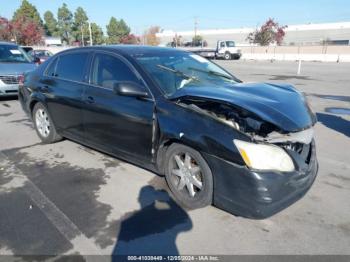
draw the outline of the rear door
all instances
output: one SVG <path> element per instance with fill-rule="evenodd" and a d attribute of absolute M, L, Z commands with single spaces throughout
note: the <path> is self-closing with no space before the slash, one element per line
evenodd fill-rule
<path fill-rule="evenodd" d="M 152 98 L 140 98 L 117 95 L 113 90 L 113 83 L 124 81 L 136 82 L 145 85 L 138 74 L 124 57 L 114 54 L 101 52 L 97 52 L 94 56 L 90 71 L 90 86 L 86 90 L 84 97 L 85 104 L 84 109 L 84 118 L 85 138 L 86 142 L 103 150 L 114 154 L 136 158 L 140 160 L 150 161 L 151 157 L 152 143 L 152 125 L 154 102 Z"/>
<path fill-rule="evenodd" d="M 83 125 L 82 108 L 84 104 L 82 100 L 82 96 L 86 86 L 87 72 L 87 66 L 89 57 L 89 53 L 85 51 L 76 51 L 58 56 L 49 66 L 44 75 L 39 81 L 41 90 L 41 92 L 45 94 L 48 108 L 50 114 L 58 131 L 63 135 L 74 139 L 83 140 Z"/>

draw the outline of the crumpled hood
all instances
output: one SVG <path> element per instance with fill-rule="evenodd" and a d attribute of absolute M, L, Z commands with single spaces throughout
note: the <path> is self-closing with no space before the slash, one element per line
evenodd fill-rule
<path fill-rule="evenodd" d="M 33 63 L 1 63 L 0 61 L 0 75 L 15 75 L 22 74 L 26 72 L 31 71 L 36 69 L 36 65 Z"/>
<path fill-rule="evenodd" d="M 189 97 L 197 97 L 215 100 L 219 100 L 245 109 L 255 114 L 264 120 L 274 124 L 282 130 L 288 132 L 296 132 L 312 126 L 316 121 L 316 117 L 309 107 L 303 95 L 290 85 L 284 84 L 258 83 L 238 83 L 236 84 L 230 84 L 222 86 L 189 86 L 179 90 L 172 98 Z"/>

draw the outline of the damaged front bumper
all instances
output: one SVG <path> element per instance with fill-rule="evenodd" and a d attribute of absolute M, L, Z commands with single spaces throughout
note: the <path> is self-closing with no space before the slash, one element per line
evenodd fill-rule
<path fill-rule="evenodd" d="M 299 157 L 291 155 L 296 166 L 296 170 L 292 172 L 264 171 L 255 171 L 251 170 L 245 166 L 241 166 L 221 159 L 209 154 L 203 154 L 211 167 L 214 178 L 214 205 L 233 214 L 251 218 L 260 219 L 266 218 L 278 212 L 302 198 L 312 185 L 316 177 L 318 169 L 318 163 L 316 157 L 315 141 L 311 141 L 309 148 L 309 155 L 306 163 Z"/>

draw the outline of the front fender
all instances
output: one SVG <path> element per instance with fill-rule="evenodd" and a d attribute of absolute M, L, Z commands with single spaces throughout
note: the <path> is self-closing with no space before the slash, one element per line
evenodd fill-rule
<path fill-rule="evenodd" d="M 219 121 L 191 109 L 185 106 L 179 105 L 170 101 L 158 105 L 156 113 L 159 131 L 158 148 L 160 148 L 170 142 L 177 142 L 188 146 L 202 153 L 207 153 L 238 164 L 244 164 L 242 159 L 238 151 L 233 142 L 233 139 L 249 140 L 246 136 L 229 126 Z"/>

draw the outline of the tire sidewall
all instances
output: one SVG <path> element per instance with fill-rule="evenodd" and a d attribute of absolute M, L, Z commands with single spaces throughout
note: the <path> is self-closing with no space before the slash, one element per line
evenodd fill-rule
<path fill-rule="evenodd" d="M 228 52 L 226 52 L 224 56 L 225 61 L 226 60 L 230 60 L 231 58 L 231 54 Z"/>
<path fill-rule="evenodd" d="M 190 209 L 194 209 L 204 207 L 212 204 L 213 194 L 213 178 L 212 173 L 207 163 L 204 159 L 199 152 L 187 146 L 179 144 L 172 144 L 168 149 L 166 153 L 165 174 L 166 180 L 171 192 L 179 204 L 185 207 Z M 170 161 L 175 154 L 182 153 L 186 153 L 186 152 L 190 154 L 192 158 L 194 158 L 201 169 L 202 173 L 202 178 L 203 188 L 198 195 L 193 198 L 189 195 L 185 196 L 177 190 L 176 186 L 171 182 L 171 178 L 172 178 Z M 184 190 L 188 190 L 185 187 Z"/>

